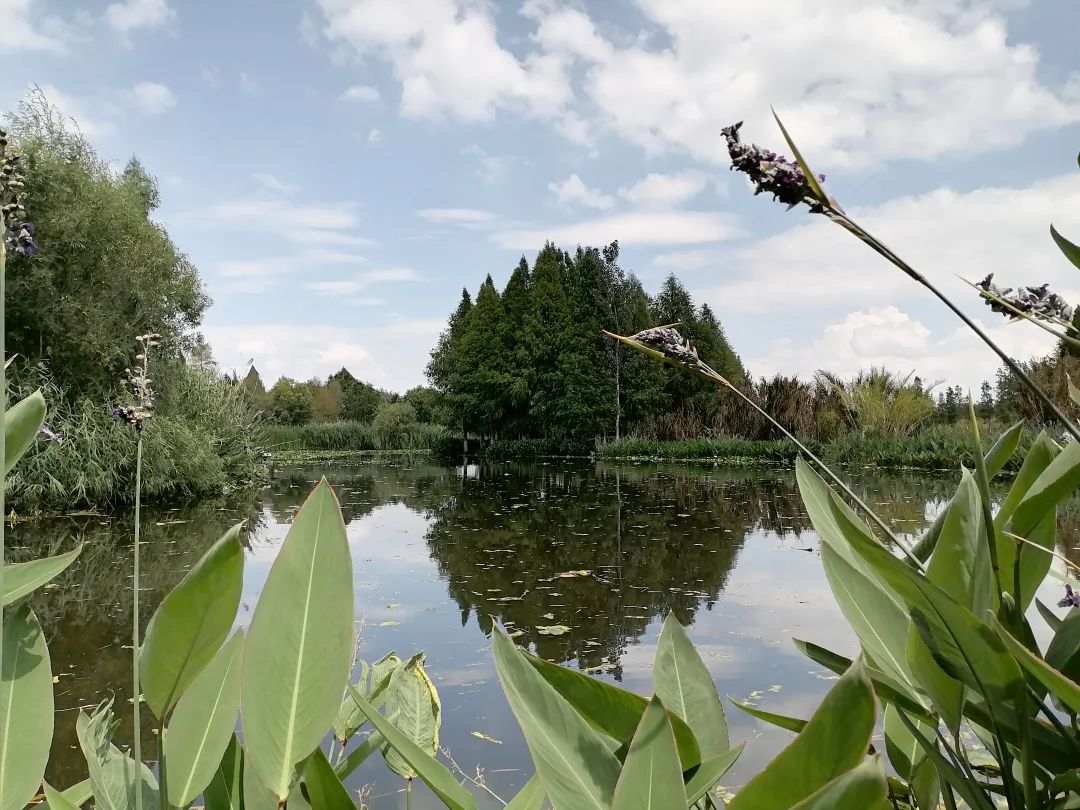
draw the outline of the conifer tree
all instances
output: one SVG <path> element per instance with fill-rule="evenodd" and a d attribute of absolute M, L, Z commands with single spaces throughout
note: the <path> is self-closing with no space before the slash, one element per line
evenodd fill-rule
<path fill-rule="evenodd" d="M 460 349 L 461 339 L 470 313 L 473 307 L 472 300 L 468 290 L 463 288 L 461 298 L 456 309 L 450 318 L 446 329 L 441 333 L 426 370 L 426 374 L 436 388 L 446 394 L 446 401 L 451 424 L 460 427 L 463 433 L 463 438 L 467 443 L 468 433 L 468 410 L 469 404 L 461 387 L 457 356 Z"/>
<path fill-rule="evenodd" d="M 500 432 L 507 406 L 509 378 L 506 368 L 504 323 L 502 301 L 489 274 L 479 289 L 475 303 L 468 315 L 455 353 L 458 379 L 458 394 L 463 405 L 467 404 L 473 425 L 485 436 L 494 437 Z"/>
<path fill-rule="evenodd" d="M 508 376 L 505 419 L 507 430 L 519 437 L 528 434 L 530 427 L 529 405 L 531 398 L 532 366 L 525 331 L 526 317 L 530 309 L 531 273 L 526 257 L 522 256 L 517 266 L 511 275 L 502 294 L 503 316 L 503 346 L 505 354 L 505 370 Z"/>
<path fill-rule="evenodd" d="M 534 261 L 530 299 L 531 305 L 525 319 L 524 334 L 528 356 L 532 359 L 532 380 L 530 407 L 539 434 L 545 436 L 556 435 L 560 400 L 562 396 L 562 375 L 559 365 L 562 359 L 564 346 L 569 338 L 570 311 L 565 290 L 565 256 L 553 245 L 547 242 Z"/>

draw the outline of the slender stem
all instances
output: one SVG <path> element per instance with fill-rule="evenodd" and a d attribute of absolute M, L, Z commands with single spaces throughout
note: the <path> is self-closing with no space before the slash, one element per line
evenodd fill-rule
<path fill-rule="evenodd" d="M 159 806 L 160 810 L 169 810 L 168 795 L 168 788 L 167 767 L 164 743 L 164 737 L 167 732 L 164 720 L 159 723 L 158 732 L 158 759 L 159 781 Z"/>
<path fill-rule="evenodd" d="M 6 325 L 5 321 L 6 301 L 6 250 L 2 232 L 0 235 L 0 425 L 4 424 L 6 417 L 7 389 L 6 376 Z M 0 468 L 0 594 L 4 593 L 5 543 L 5 505 L 6 473 Z M 3 608 L 0 606 L 0 639 L 3 635 Z M 0 673 L 3 673 L 2 646 L 0 643 Z"/>
<path fill-rule="evenodd" d="M 911 278 L 926 288 L 943 303 L 967 326 L 997 354 L 1010 370 L 1040 401 L 1062 424 L 1065 428 L 1076 440 L 1080 442 L 1080 429 L 1058 407 L 1050 398 L 1022 369 L 1009 355 L 1005 352 L 965 313 L 936 286 L 897 255 L 882 242 L 842 212 L 830 206 L 828 213 L 829 218 L 851 232 L 900 269 Z"/>
<path fill-rule="evenodd" d="M 137 768 L 142 766 L 140 702 L 141 698 L 139 671 L 140 626 L 140 544 L 141 522 L 141 483 L 143 452 L 143 441 L 140 429 L 137 444 L 135 494 L 133 573 L 133 597 L 132 664 L 134 740 L 134 757 Z M 135 810 L 142 810 L 142 791 L 136 783 L 135 792 Z"/>
<path fill-rule="evenodd" d="M 1032 750 L 1032 744 L 1029 707 L 1026 690 L 1021 690 L 1017 697 L 1016 704 L 1019 727 L 1019 744 L 1023 775 L 1024 808 L 1034 808 L 1038 807 L 1037 791 L 1035 779 L 1035 768 Z"/>

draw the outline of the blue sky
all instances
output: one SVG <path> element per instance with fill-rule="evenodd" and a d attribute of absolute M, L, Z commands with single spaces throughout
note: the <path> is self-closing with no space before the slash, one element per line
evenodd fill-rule
<path fill-rule="evenodd" d="M 1080 303 L 1080 279 L 1047 238 L 1048 222 L 1080 240 L 1080 64 L 1075 57 L 1080 8 L 1074 0 L 791 0 L 488 1 L 482 0 L 118 0 L 0 0 L 0 108 L 9 109 L 36 83 L 119 168 L 135 153 L 162 182 L 161 220 L 199 268 L 214 302 L 203 327 L 222 366 L 240 368 L 252 357 L 266 378 L 324 376 L 343 365 L 381 386 L 401 391 L 422 382 L 425 360 L 464 284 L 474 291 L 488 272 L 502 285 L 523 252 L 531 259 L 547 237 L 565 247 L 621 241 L 624 263 L 651 291 L 672 271 L 715 309 L 752 374 L 809 373 L 822 366 L 846 373 L 874 363 L 972 387 L 994 374 L 995 360 L 918 288 L 833 225 L 754 197 L 728 169 L 719 128 L 740 119 L 749 139 L 778 148 L 782 141 L 768 114 L 774 104 L 835 196 L 890 245 L 956 296 L 1014 353 L 1027 357 L 1048 349 L 1047 337 L 1028 325 L 998 322 L 955 276 L 977 280 L 992 270 L 1004 284 L 1047 282 Z"/>

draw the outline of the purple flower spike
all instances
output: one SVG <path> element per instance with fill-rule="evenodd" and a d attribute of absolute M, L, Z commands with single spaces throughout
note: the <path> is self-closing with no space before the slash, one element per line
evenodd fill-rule
<path fill-rule="evenodd" d="M 1080 607 L 1080 594 L 1076 593 L 1069 584 L 1065 584 L 1066 596 L 1058 602 L 1058 607 Z"/>
<path fill-rule="evenodd" d="M 56 431 L 48 425 L 44 424 L 39 429 L 38 438 L 47 442 L 51 442 L 59 444 L 63 442 L 65 437 L 63 432 Z"/>
<path fill-rule="evenodd" d="M 772 151 L 753 144 L 748 145 L 741 142 L 739 131 L 742 121 L 721 130 L 727 142 L 732 165 L 731 169 L 745 174 L 755 186 L 755 194 L 770 193 L 776 199 L 791 207 L 805 202 L 812 212 L 822 212 L 822 206 L 815 196 L 801 167 L 797 161 L 787 159 Z M 824 182 L 824 175 L 819 175 L 819 180 Z"/>

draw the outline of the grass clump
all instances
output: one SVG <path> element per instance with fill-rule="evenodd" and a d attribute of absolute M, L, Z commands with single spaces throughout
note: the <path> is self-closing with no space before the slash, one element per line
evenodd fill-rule
<path fill-rule="evenodd" d="M 261 430 L 261 442 L 276 457 L 284 453 L 292 453 L 296 451 L 351 451 L 355 452 L 398 451 L 424 451 L 432 449 L 443 437 L 446 431 L 443 426 L 419 422 L 385 425 L 354 421 L 341 421 L 290 426 L 286 425 L 267 425 Z"/>

